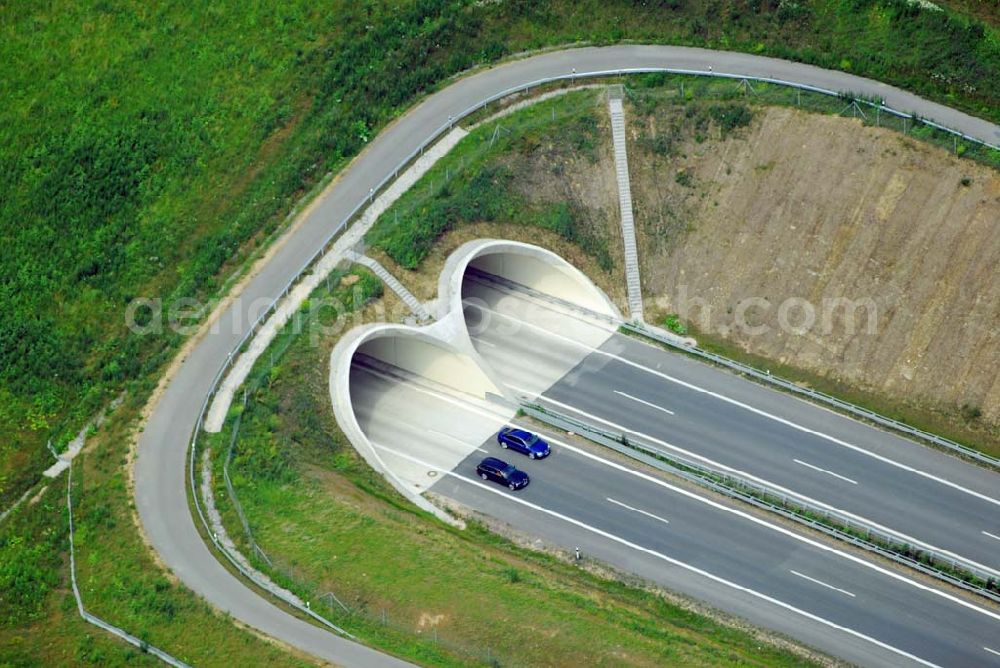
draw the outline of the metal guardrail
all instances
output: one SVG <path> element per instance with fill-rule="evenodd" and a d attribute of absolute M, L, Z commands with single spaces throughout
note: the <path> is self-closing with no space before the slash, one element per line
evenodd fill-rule
<path fill-rule="evenodd" d="M 339 222 L 312 256 L 308 258 L 235 345 L 213 379 L 190 438 L 189 483 L 197 512 L 208 536 L 213 535 L 201 505 L 195 480 L 197 441 L 210 402 L 217 392 L 219 384 L 231 366 L 235 357 L 255 334 L 262 323 L 274 312 L 293 286 L 312 265 L 329 251 L 335 239 L 360 212 L 390 183 L 396 179 L 401 171 L 453 127 L 455 123 L 501 99 L 552 83 L 635 74 L 662 73 L 705 76 L 773 83 L 841 98 L 844 93 L 799 83 L 764 77 L 756 77 L 719 72 L 660 67 L 644 67 L 569 73 L 535 80 L 503 90 L 482 100 L 451 117 L 434 131 L 374 186 L 369 189 L 368 197 L 362 200 Z M 926 123 L 958 137 L 999 150 L 999 147 L 927 120 L 921 119 Z M 257 584 L 255 580 L 213 536 L 213 543 L 244 576 Z M 352 636 L 307 608 L 295 606 L 302 612 L 342 634 Z M 857 101 L 901 117 L 913 118 L 912 114 L 901 112 L 881 104 L 861 99 Z"/>
<path fill-rule="evenodd" d="M 157 657 L 165 663 L 176 668 L 191 668 L 188 664 L 174 657 L 166 652 L 88 612 L 84 607 L 76 579 L 75 564 L 74 529 L 72 498 L 72 477 L 73 465 L 70 461 L 67 479 L 67 504 L 69 529 L 70 563 L 71 584 L 79 613 L 84 620 L 133 645 L 142 651 Z"/>
<path fill-rule="evenodd" d="M 684 346 L 642 324 L 622 322 L 621 327 L 645 337 L 652 339 L 676 349 L 730 369 L 763 382 L 828 405 L 861 418 L 920 439 L 991 467 L 1000 469 L 1000 460 L 949 439 L 920 429 L 819 391 L 804 387 L 756 368 L 693 346 Z"/>
<path fill-rule="evenodd" d="M 683 478 L 700 486 L 777 514 L 865 550 L 882 556 L 966 590 L 1000 603 L 1000 585 L 993 574 L 982 571 L 977 566 L 930 549 L 914 549 L 910 543 L 890 532 L 876 528 L 832 510 L 817 506 L 796 496 L 703 464 L 643 442 L 641 436 L 620 433 L 595 426 L 536 403 L 522 403 L 521 408 L 526 414 L 559 429 L 574 432 L 594 442 L 661 470 Z M 907 551 L 914 553 L 916 557 L 907 555 Z"/>
<path fill-rule="evenodd" d="M 933 434 L 827 394 L 800 385 L 743 363 L 680 342 L 681 337 L 667 336 L 643 323 L 628 322 L 587 308 L 548 294 L 503 277 L 471 267 L 466 271 L 469 277 L 482 283 L 489 283 L 508 290 L 526 294 L 536 299 L 549 302 L 592 319 L 608 323 L 669 346 L 674 349 L 696 356 L 760 381 L 828 405 L 852 415 L 923 440 L 993 468 L 1000 468 L 1000 460 L 941 436 Z"/>
<path fill-rule="evenodd" d="M 197 488 L 195 478 L 197 446 L 197 437 L 202 428 L 205 414 L 209 404 L 224 374 L 232 364 L 233 354 L 230 353 L 225 364 L 217 373 L 213 381 L 213 391 L 206 396 L 194 429 L 190 445 L 189 480 L 192 495 L 197 513 L 205 529 L 206 534 L 216 548 L 232 565 L 237 571 L 253 584 L 279 598 L 292 607 L 339 634 L 351 639 L 357 639 L 354 635 L 334 624 L 314 611 L 297 601 L 280 596 L 275 592 L 272 583 L 266 581 L 259 575 L 248 569 L 230 551 L 212 530 L 203 509 Z M 239 350 L 249 337 L 249 332 L 235 349 Z M 261 320 L 258 320 L 251 332 Z"/>

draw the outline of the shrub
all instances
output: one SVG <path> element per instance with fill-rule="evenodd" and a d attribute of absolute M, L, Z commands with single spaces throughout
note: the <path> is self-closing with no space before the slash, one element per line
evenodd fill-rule
<path fill-rule="evenodd" d="M 724 136 L 737 128 L 748 125 L 753 120 L 753 112 L 744 104 L 714 104 L 709 107 L 708 111 L 710 116 L 720 128 Z"/>
<path fill-rule="evenodd" d="M 981 407 L 966 403 L 961 406 L 960 412 L 963 419 L 967 422 L 972 422 L 978 420 L 982 415 Z"/>
<path fill-rule="evenodd" d="M 688 334 L 688 329 L 677 314 L 669 314 L 664 317 L 663 324 L 668 330 L 682 336 Z"/>

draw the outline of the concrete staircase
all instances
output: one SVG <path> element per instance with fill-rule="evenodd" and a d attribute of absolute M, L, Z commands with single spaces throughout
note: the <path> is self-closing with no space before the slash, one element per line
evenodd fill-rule
<path fill-rule="evenodd" d="M 640 279 L 640 272 L 635 233 L 626 147 L 625 125 L 622 101 L 623 91 L 621 86 L 609 88 L 609 107 L 612 129 L 615 165 L 619 190 L 619 200 L 624 247 L 627 290 L 630 320 L 640 323 L 643 319 L 643 309 Z"/>
<path fill-rule="evenodd" d="M 421 321 L 427 321 L 432 319 L 431 314 L 426 310 L 421 302 L 384 267 L 380 263 L 368 256 L 348 249 L 345 253 L 345 257 L 353 262 L 367 266 L 391 290 L 405 303 L 413 314 Z"/>

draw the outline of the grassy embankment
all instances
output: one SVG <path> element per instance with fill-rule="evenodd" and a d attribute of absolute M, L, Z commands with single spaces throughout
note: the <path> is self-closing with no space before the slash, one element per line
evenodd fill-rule
<path fill-rule="evenodd" d="M 5 107 L 0 113 L 0 171 L 5 198 L 0 205 L 0 220 L 8 237 L 0 256 L 5 276 L 0 325 L 0 428 L 8 436 L 0 453 L 0 501 L 10 501 L 34 481 L 48 456 L 44 443 L 50 439 L 60 448 L 89 416 L 126 386 L 141 393 L 177 344 L 178 336 L 130 336 L 121 313 L 134 296 L 167 300 L 212 295 L 281 222 L 297 197 L 357 152 L 384 123 L 450 73 L 524 49 L 581 40 L 603 43 L 628 39 L 712 46 L 791 58 L 879 78 L 996 120 L 1000 111 L 994 80 L 1000 79 L 1000 49 L 995 31 L 954 13 L 926 11 L 901 0 L 880 2 L 746 3 L 732 0 L 713 3 L 600 3 L 404 4 L 402 8 L 340 6 L 322 11 L 306 4 L 250 12 L 237 5 L 151 8 L 138 4 L 38 8 L 2 14 Z"/>
<path fill-rule="evenodd" d="M 161 640 L 175 637 L 167 628 L 215 628 L 202 607 L 121 611 L 138 595 L 122 585 L 157 588 L 193 605 L 193 599 L 162 581 L 133 528 L 120 466 L 140 408 L 181 337 L 135 337 L 124 328 L 122 312 L 136 295 L 174 300 L 218 294 L 281 226 L 296 199 L 357 152 L 379 127 L 451 73 L 525 49 L 573 41 L 649 40 L 737 49 L 799 59 L 880 78 L 988 117 L 998 118 L 996 33 L 958 15 L 918 11 L 902 2 L 853 2 L 828 0 L 803 8 L 733 1 L 637 6 L 630 3 L 466 3 L 315 7 L 306 3 L 251 11 L 236 2 L 203 8 L 101 3 L 0 9 L 0 86 L 5 102 L 0 114 L 0 212 L 2 281 L 0 328 L 0 508 L 34 484 L 47 461 L 46 440 L 60 448 L 91 415 L 124 387 L 130 392 L 125 404 L 94 440 L 82 466 L 101 473 L 81 476 L 82 513 L 95 493 L 114 522 L 95 523 L 81 552 L 97 547 L 102 559 L 85 597 L 96 601 L 95 611 Z M 5 652 L 19 662 L 29 656 L 69 657 L 86 641 L 111 648 L 108 660 L 121 660 L 127 650 L 64 617 L 66 563 L 28 547 L 50 540 L 53 550 L 66 543 L 58 504 L 29 504 L 0 528 L 1 633 Z M 184 637 L 179 647 L 203 662 L 217 649 L 208 632 Z M 244 635 L 234 633 L 233 642 L 257 646 Z M 17 581 L 21 598 L 5 585 Z"/>
<path fill-rule="evenodd" d="M 538 204 L 537 198 L 525 198 L 523 185 L 513 174 L 532 174 L 539 166 L 523 158 L 562 147 L 565 155 L 593 155 L 597 119 L 585 112 L 592 103 L 592 95 L 572 93 L 559 102 L 542 104 L 516 115 L 518 136 L 497 135 L 493 148 L 490 141 L 464 141 L 426 177 L 427 184 L 442 184 L 452 174 L 452 180 L 436 191 L 425 183 L 411 190 L 395 205 L 391 218 L 384 218 L 369 235 L 369 243 L 407 270 L 417 268 L 441 234 L 463 222 L 482 221 L 535 225 L 552 230 L 593 257 L 610 279 L 619 268 L 614 244 L 618 229 L 601 224 L 592 208 L 568 201 Z M 752 93 L 730 82 L 693 77 L 647 75 L 630 78 L 629 98 L 640 117 L 634 121 L 642 125 L 655 108 L 665 104 L 679 109 L 680 122 L 672 132 L 660 131 L 648 149 L 658 156 L 670 156 L 692 141 L 696 146 L 750 124 L 755 110 L 767 105 L 789 106 L 815 113 L 854 115 L 844 100 L 816 94 L 801 94 L 785 87 L 756 84 Z M 784 377 L 994 455 L 999 451 L 995 435 L 963 407 L 946 408 L 866 390 L 832 376 L 753 354 L 713 333 L 697 330 L 695 323 L 680 323 L 674 314 L 659 314 L 652 308 L 651 316 L 663 318 L 662 326 L 685 333 L 689 329 L 707 349 L 762 368 Z M 901 118 L 869 114 L 863 124 L 884 126 L 953 151 L 952 143 L 925 126 L 904 125 Z M 690 221 L 680 221 L 657 232 L 659 243 L 677 244 Z M 561 177 L 557 156 L 552 173 L 530 177 L 542 188 Z M 1000 151 L 981 151 L 976 155 L 982 162 L 1000 168 Z M 504 119 L 480 130 L 488 139 L 499 124 L 504 129 L 511 121 Z M 549 113 L 558 107 L 559 129 L 553 133 Z M 502 155 L 486 161 L 483 157 L 492 150 Z M 687 173 L 678 171 L 676 178 L 683 179 Z"/>
<path fill-rule="evenodd" d="M 86 609 L 193 665 L 251 665 L 300 666 L 308 663 L 237 627 L 228 616 L 219 614 L 185 588 L 177 586 L 154 561 L 135 528 L 127 487 L 127 461 L 132 426 L 122 416 L 142 408 L 138 401 L 112 416 L 92 439 L 89 451 L 74 463 L 74 512 L 77 576 Z M 44 487 L 37 500 L 11 516 L 0 530 L 0 666 L 103 665 L 163 665 L 154 658 L 114 638 L 80 619 L 69 583 L 67 549 L 66 474 Z"/>

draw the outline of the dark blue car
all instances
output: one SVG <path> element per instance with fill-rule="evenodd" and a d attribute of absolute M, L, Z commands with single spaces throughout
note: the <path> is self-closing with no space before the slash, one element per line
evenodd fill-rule
<path fill-rule="evenodd" d="M 520 489 L 528 485 L 530 481 L 529 476 L 515 467 L 497 458 L 487 456 L 477 466 L 477 474 L 484 480 L 491 480 L 507 486 L 512 490 Z"/>
<path fill-rule="evenodd" d="M 505 427 L 498 432 L 497 440 L 501 447 L 512 449 L 528 456 L 532 459 L 540 459 L 549 455 L 551 451 L 548 443 L 535 434 L 524 430 L 511 427 Z"/>

